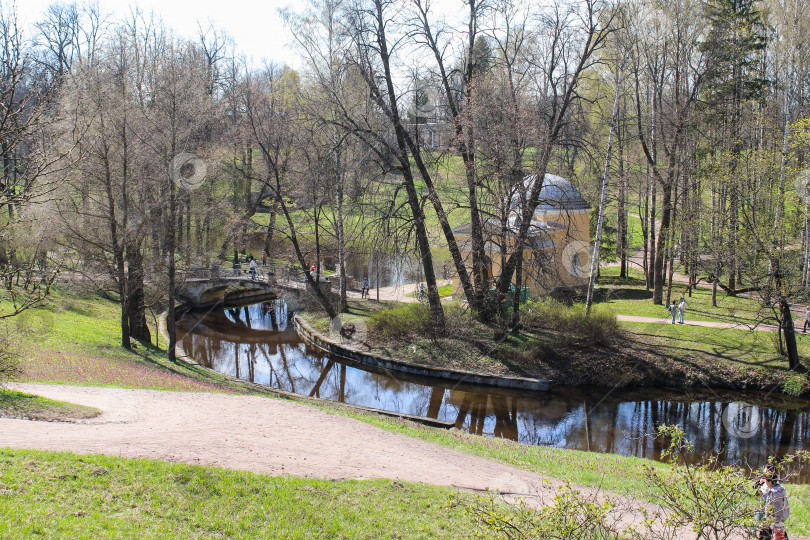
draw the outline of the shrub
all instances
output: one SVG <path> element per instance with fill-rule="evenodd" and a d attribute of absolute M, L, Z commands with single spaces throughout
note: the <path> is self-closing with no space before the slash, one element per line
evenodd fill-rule
<path fill-rule="evenodd" d="M 369 319 L 369 328 L 372 333 L 384 339 L 402 339 L 414 334 L 422 335 L 431 334 L 432 327 L 428 305 L 420 303 L 413 303 L 382 310 L 371 313 Z"/>
<path fill-rule="evenodd" d="M 374 312 L 369 316 L 369 329 L 376 336 L 387 339 L 403 339 L 413 336 L 428 337 L 433 338 L 437 337 L 434 326 L 431 320 L 429 306 L 424 303 L 413 303 Z M 444 304 L 444 311 L 446 323 L 446 336 L 457 338 L 471 333 L 475 324 L 469 310 L 460 302 L 455 301 Z"/>
<path fill-rule="evenodd" d="M 622 510 L 608 497 L 597 495 L 584 495 L 565 484 L 550 500 L 543 497 L 542 493 L 526 494 L 545 503 L 536 508 L 519 499 L 517 503 L 510 503 L 499 499 L 492 493 L 471 500 L 458 495 L 450 498 L 450 506 L 463 506 L 477 525 L 480 538 L 495 538 L 513 540 L 558 540 L 572 538 L 579 540 L 640 539 L 633 529 L 621 525 Z"/>
<path fill-rule="evenodd" d="M 810 393 L 810 382 L 806 375 L 798 373 L 791 373 L 783 382 L 783 392 L 793 396 L 800 397 Z"/>
<path fill-rule="evenodd" d="M 18 355 L 16 350 L 12 345 L 12 338 L 5 327 L 0 335 L 0 388 L 2 388 L 3 382 L 17 378 L 22 374 Z"/>
<path fill-rule="evenodd" d="M 536 301 L 531 301 L 524 305 L 524 323 L 529 327 L 546 329 L 561 333 L 573 341 L 580 341 L 598 345 L 610 343 L 619 332 L 619 327 L 616 315 L 605 306 L 592 306 L 590 316 L 586 312 L 585 305 L 580 303 L 567 305 L 550 297 Z"/>

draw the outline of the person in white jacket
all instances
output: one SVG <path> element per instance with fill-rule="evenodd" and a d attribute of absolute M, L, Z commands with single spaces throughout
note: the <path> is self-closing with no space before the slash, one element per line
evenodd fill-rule
<path fill-rule="evenodd" d="M 684 317 L 686 306 L 685 298 L 683 297 L 682 296 L 678 304 L 677 309 L 679 318 L 679 322 L 680 324 L 684 324 Z"/>

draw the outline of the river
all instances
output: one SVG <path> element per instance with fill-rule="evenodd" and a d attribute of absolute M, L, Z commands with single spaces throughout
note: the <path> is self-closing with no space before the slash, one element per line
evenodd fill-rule
<path fill-rule="evenodd" d="M 297 335 L 283 300 L 198 313 L 190 312 L 178 324 L 178 339 L 188 354 L 203 365 L 237 378 L 302 395 L 452 422 L 458 428 L 471 433 L 506 438 L 529 444 L 661 459 L 661 443 L 649 436 L 660 424 L 679 424 L 694 443 L 697 460 L 716 455 L 722 463 L 761 465 L 771 455 L 779 456 L 799 450 L 810 450 L 810 407 L 805 403 L 797 408 L 784 408 L 780 397 L 766 394 L 705 390 L 655 389 L 615 389 L 579 386 L 554 387 L 547 392 L 515 391 L 455 384 L 445 381 L 417 377 L 356 364 L 324 354 L 307 346 Z M 804 474 L 800 480 L 810 483 L 810 475 Z"/>

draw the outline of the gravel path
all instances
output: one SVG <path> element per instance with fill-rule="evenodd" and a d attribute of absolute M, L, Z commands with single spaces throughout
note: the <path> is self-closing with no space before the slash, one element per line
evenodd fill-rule
<path fill-rule="evenodd" d="M 27 448 L 105 454 L 127 457 L 140 457 L 245 470 L 265 474 L 330 479 L 384 478 L 481 489 L 493 488 L 522 493 L 541 486 L 544 479 L 535 475 L 381 429 L 353 419 L 287 400 L 197 392 L 181 392 L 22 383 L 10 385 L 15 389 L 51 398 L 95 407 L 105 411 L 100 417 L 73 423 L 45 422 L 0 418 L 0 447 Z"/>
<path fill-rule="evenodd" d="M 34 421 L 0 418 L 0 447 L 22 448 L 155 459 L 192 464 L 202 464 L 266 474 L 325 479 L 359 479 L 382 478 L 456 487 L 467 490 L 497 489 L 503 493 L 522 496 L 534 504 L 541 504 L 552 499 L 561 482 L 405 436 L 395 434 L 353 419 L 294 402 L 260 397 L 191 392 L 180 392 L 24 383 L 11 385 L 15 389 L 56 399 L 96 407 L 104 411 L 99 417 L 74 423 Z M 638 514 L 624 510 L 620 522 L 624 524 L 636 523 Z M 617 497 L 623 508 L 637 508 L 639 501 Z M 582 489 L 583 494 L 596 495 L 595 489 Z"/>

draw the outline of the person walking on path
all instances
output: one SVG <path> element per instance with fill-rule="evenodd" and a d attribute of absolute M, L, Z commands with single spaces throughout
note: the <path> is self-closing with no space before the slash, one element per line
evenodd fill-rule
<path fill-rule="evenodd" d="M 808 305 L 805 310 L 804 319 L 805 319 L 804 324 L 803 333 L 807 332 L 808 325 L 810 325 L 810 305 Z"/>
<path fill-rule="evenodd" d="M 686 307 L 686 303 L 684 297 L 681 297 L 679 304 L 678 302 L 677 310 L 679 318 L 679 322 L 680 324 L 684 324 L 684 316 Z"/>
<path fill-rule="evenodd" d="M 668 307 L 668 309 L 671 315 L 672 319 L 672 324 L 676 324 L 676 317 L 678 310 L 676 305 L 673 301 Z"/>
<path fill-rule="evenodd" d="M 771 523 L 759 531 L 758 540 L 788 540 L 784 522 L 789 518 L 789 506 L 786 491 L 779 481 L 778 473 L 773 465 L 765 466 L 765 472 L 758 484 L 758 492 L 762 497 L 761 515 Z"/>
<path fill-rule="evenodd" d="M 251 280 L 255 280 L 256 276 L 256 262 L 255 260 L 251 255 L 250 260 L 249 267 L 249 271 L 251 276 Z"/>
<path fill-rule="evenodd" d="M 363 282 L 362 280 L 361 294 L 361 298 L 367 298 L 369 293 L 370 287 L 370 283 L 367 277 L 364 277 Z"/>

